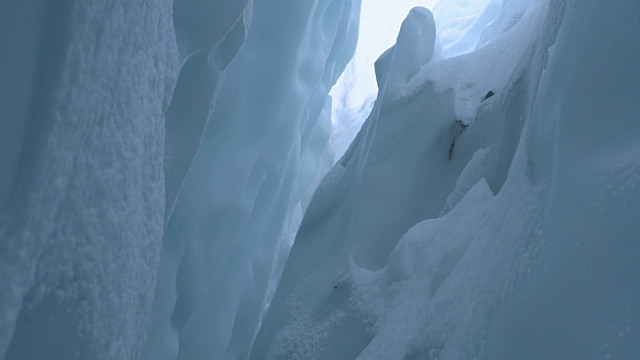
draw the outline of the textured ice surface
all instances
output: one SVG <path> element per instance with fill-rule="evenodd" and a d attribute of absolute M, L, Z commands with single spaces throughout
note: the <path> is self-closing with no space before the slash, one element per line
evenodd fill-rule
<path fill-rule="evenodd" d="M 19 88 L 5 96 L 3 85 L 2 159 L 3 176 L 0 185 L 0 278 L 3 284 L 0 299 L 0 353 L 8 359 L 117 359 L 140 358 L 146 338 L 163 233 L 165 202 L 174 197 L 189 165 L 213 103 L 216 85 L 221 72 L 242 42 L 247 23 L 246 3 L 226 6 L 223 2 L 209 2 L 209 8 L 193 1 L 170 2 L 62 1 L 44 5 L 37 1 L 2 3 L 2 44 L 18 50 L 3 58 L 2 77 Z M 165 157 L 165 142 L 172 157 Z M 220 16 L 210 29 L 212 16 Z"/>
<path fill-rule="evenodd" d="M 2 156 L 2 216 L 0 222 L 0 356 L 9 359 L 122 359 L 139 357 L 142 351 L 152 298 L 163 228 L 164 200 L 163 160 L 164 146 L 164 109 L 168 104 L 178 71 L 178 55 L 171 23 L 171 1 L 85 1 L 25 2 L 9 1 L 2 4 L 2 25 L 11 27 L 0 35 L 3 43 L 18 42 L 22 52 L 5 58 L 10 68 L 2 67 L 3 85 L 7 76 L 19 85 L 21 101 L 2 111 L 2 138 L 15 137 L 8 143 L 12 150 Z M 11 66 L 36 54 L 38 61 Z M 22 9 L 15 15 L 11 9 Z"/>

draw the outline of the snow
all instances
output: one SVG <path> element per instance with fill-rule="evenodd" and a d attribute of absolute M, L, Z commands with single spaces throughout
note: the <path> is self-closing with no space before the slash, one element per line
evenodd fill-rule
<path fill-rule="evenodd" d="M 396 40 L 371 67 L 381 92 L 376 100 L 366 95 L 343 129 L 356 129 L 359 115 L 370 113 L 348 149 L 345 133 L 332 133 L 332 110 L 345 99 L 327 95 L 355 52 L 361 3 L 357 0 L 130 1 L 69 1 L 46 3 L 37 0 L 0 4 L 0 45 L 5 52 L 0 60 L 0 280 L 0 359 L 412 359 L 632 359 L 640 354 L 639 268 L 640 160 L 640 102 L 639 4 L 622 0 L 607 3 L 558 0 L 442 0 L 433 8 L 404 9 Z M 334 166 L 332 143 L 345 153 Z"/>
<path fill-rule="evenodd" d="M 632 358 L 639 353 L 637 342 L 639 290 L 632 274 L 638 273 L 637 218 L 640 208 L 638 193 L 637 96 L 640 77 L 633 63 L 640 51 L 637 39 L 637 5 L 620 1 L 615 5 L 573 1 L 566 9 L 564 1 L 526 1 L 509 0 L 493 23 L 484 19 L 484 30 L 472 34 L 478 50 L 456 57 L 444 58 L 437 52 L 417 73 L 412 72 L 413 55 L 395 51 L 398 47 L 430 43 L 433 34 L 413 40 L 401 32 L 396 47 L 381 56 L 376 65 L 381 91 L 371 113 L 350 148 L 318 188 L 305 215 L 278 288 L 252 350 L 252 359 L 302 358 L 307 359 L 465 359 Z"/>
<path fill-rule="evenodd" d="M 373 104 L 378 94 L 378 89 L 373 64 L 377 58 L 393 45 L 401 24 L 411 8 L 419 6 L 433 10 L 436 23 L 437 39 L 434 51 L 437 58 L 451 58 L 469 53 L 490 40 L 496 31 L 495 26 L 488 28 L 486 26 L 497 25 L 496 19 L 501 13 L 502 0 L 369 0 L 363 4 L 360 25 L 360 34 L 355 55 L 330 93 L 335 99 L 332 116 L 336 161 L 342 156 L 373 108 Z"/>
<path fill-rule="evenodd" d="M 509 23 L 509 27 L 501 26 L 494 32 L 492 41 L 472 54 L 431 62 L 421 70 L 419 75 L 411 79 L 411 84 L 397 93 L 396 97 L 400 99 L 411 97 L 423 86 L 432 86 L 441 91 L 453 89 L 456 95 L 455 106 L 456 118 L 468 127 L 477 117 L 479 111 L 486 111 L 493 105 L 500 102 L 526 70 L 537 40 L 536 34 L 541 32 L 547 10 L 544 2 L 514 2 L 502 11 L 499 19 L 500 23 Z M 483 104 L 486 96 L 490 91 L 496 94 Z"/>

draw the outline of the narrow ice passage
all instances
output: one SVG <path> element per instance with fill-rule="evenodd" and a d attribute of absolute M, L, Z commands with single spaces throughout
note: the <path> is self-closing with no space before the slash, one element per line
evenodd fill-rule
<path fill-rule="evenodd" d="M 398 20 L 391 34 L 365 16 L 383 0 L 9 0 L 0 4 L 0 359 L 305 360 L 635 359 L 640 357 L 640 244 L 640 67 L 640 4 L 632 1 L 506 0 L 426 0 L 417 7 L 397 3 Z M 358 55 L 368 30 L 389 36 L 388 43 L 372 55 Z M 362 60 L 369 58 L 370 86 L 360 93 Z"/>

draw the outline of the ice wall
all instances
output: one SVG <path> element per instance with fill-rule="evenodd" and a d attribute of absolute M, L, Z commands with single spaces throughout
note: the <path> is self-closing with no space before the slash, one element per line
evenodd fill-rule
<path fill-rule="evenodd" d="M 193 156 L 213 106 L 217 86 L 224 69 L 243 41 L 251 14 L 250 2 L 194 1 L 61 1 L 10 1 L 0 4 L 2 93 L 0 211 L 0 357 L 8 359 L 140 359 L 148 328 L 165 221 Z"/>
<path fill-rule="evenodd" d="M 251 359 L 447 359 L 632 358 L 638 355 L 638 303 L 640 296 L 635 275 L 639 273 L 637 239 L 640 228 L 635 220 L 640 213 L 638 131 L 640 79 L 634 60 L 640 56 L 640 44 L 636 38 L 638 5 L 620 0 L 614 3 L 511 0 L 505 3 L 499 17 L 479 35 L 480 48 L 469 54 L 444 60 L 421 55 L 421 46 L 434 44 L 435 30 L 425 10 L 414 10 L 403 24 L 396 46 L 379 58 L 376 67 L 381 93 L 369 118 L 346 154 L 321 182 L 305 214 L 276 294 L 252 349 Z"/>
<path fill-rule="evenodd" d="M 640 54 L 640 41 L 636 35 L 640 30 L 639 3 L 619 0 L 605 3 L 590 1 L 568 5 L 557 39 L 550 53 L 532 114 L 531 132 L 528 137 L 532 147 L 531 162 L 536 165 L 535 178 L 550 179 L 549 197 L 544 209 L 543 234 L 546 242 L 531 277 L 516 294 L 501 306 L 489 328 L 483 359 L 538 359 L 542 358 L 601 359 L 634 359 L 640 354 L 640 285 L 637 280 L 640 269 L 640 225 L 637 220 L 640 212 L 640 70 L 637 65 Z"/>
<path fill-rule="evenodd" d="M 152 298 L 163 228 L 164 200 L 163 156 L 164 148 L 164 109 L 168 104 L 179 68 L 177 48 L 172 28 L 170 1 L 14 1 L 2 2 L 2 54 L 2 130 L 0 245 L 0 357 L 7 359 L 132 359 L 141 354 Z M 8 84 L 16 84 L 15 93 L 11 94 Z"/>
<path fill-rule="evenodd" d="M 357 35 L 360 0 L 322 0 L 306 2 L 228 1 L 178 0 L 174 2 L 77 1 L 2 2 L 0 45 L 13 51 L 2 57 L 2 82 L 16 83 L 14 89 L 2 86 L 3 109 L 0 196 L 0 250 L 1 308 L 0 355 L 8 359 L 123 359 L 144 357 L 152 359 L 245 357 L 269 300 L 311 193 L 333 161 L 329 144 L 331 101 L 326 95 L 353 54 Z M 224 71 L 241 48 L 240 54 L 229 68 L 226 81 Z M 256 20 L 248 34 L 255 8 Z"/>
<path fill-rule="evenodd" d="M 357 35 L 360 0 L 275 1 L 254 0 L 252 21 L 246 40 L 224 73 L 210 122 L 179 195 L 165 234 L 149 337 L 144 359 L 203 359 L 246 358 L 265 307 L 282 270 L 291 242 L 310 197 L 309 192 L 331 164 L 331 155 L 327 153 L 331 127 L 330 117 L 331 99 L 326 96 L 354 52 Z M 169 165 L 172 156 L 169 148 L 167 154 Z"/>
<path fill-rule="evenodd" d="M 356 141 L 310 196 L 331 162 L 329 146 L 331 101 L 326 95 L 354 51 L 360 0 L 150 1 L 9 0 L 0 2 L 0 267 L 0 357 L 7 359 L 422 359 L 635 358 L 638 354 L 640 288 L 637 283 L 639 246 L 640 183 L 638 38 L 640 5 L 625 0 L 567 2 L 563 0 L 506 0 L 494 22 L 495 6 L 476 14 L 473 21 L 450 26 L 469 35 L 450 47 L 470 54 L 446 59 L 440 56 L 434 19 L 426 9 L 414 9 L 405 20 L 396 43 L 375 65 L 381 95 Z M 286 265 L 289 246 L 296 231 L 298 236 Z"/>
<path fill-rule="evenodd" d="M 232 2 L 215 0 L 174 0 L 173 20 L 179 54 L 182 67 L 170 105 L 166 110 L 165 167 L 166 197 L 165 226 L 171 217 L 178 193 L 192 162 L 217 99 L 217 94 L 224 70 L 237 52 L 247 33 L 252 15 L 252 0 L 241 0 Z"/>

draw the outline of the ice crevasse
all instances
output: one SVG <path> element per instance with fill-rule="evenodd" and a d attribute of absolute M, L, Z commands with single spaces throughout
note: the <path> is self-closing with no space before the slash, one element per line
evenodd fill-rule
<path fill-rule="evenodd" d="M 640 282 L 640 243 L 640 68 L 640 4 L 631 1 L 489 0 L 468 23 L 443 22 L 439 16 L 455 13 L 464 1 L 442 0 L 432 13 L 415 7 L 403 23 L 396 43 L 374 64 L 380 92 L 370 116 L 343 157 L 332 167 L 330 89 L 354 53 L 361 0 L 196 0 L 154 1 L 142 0 L 0 1 L 0 262 L 0 359 L 33 359 L 633 359 L 640 356 Z"/>
<path fill-rule="evenodd" d="M 352 55 L 355 46 L 360 1 L 321 1 L 120 1 L 10 1 L 0 4 L 2 80 L 0 223 L 0 359 L 202 359 L 241 357 L 247 352 L 272 289 L 271 280 L 277 278 L 312 187 L 331 164 L 328 91 Z"/>

